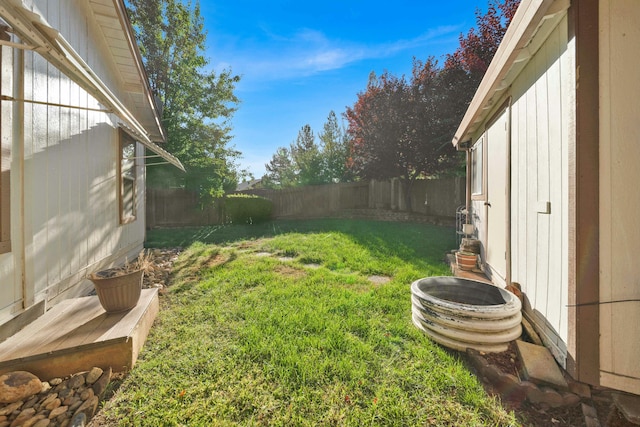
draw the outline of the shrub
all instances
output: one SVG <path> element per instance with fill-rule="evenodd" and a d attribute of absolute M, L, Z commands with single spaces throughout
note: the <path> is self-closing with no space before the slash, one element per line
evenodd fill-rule
<path fill-rule="evenodd" d="M 265 198 L 253 195 L 235 194 L 224 197 L 224 213 L 225 222 L 241 224 L 249 224 L 267 221 L 271 218 L 272 208 L 272 202 Z"/>

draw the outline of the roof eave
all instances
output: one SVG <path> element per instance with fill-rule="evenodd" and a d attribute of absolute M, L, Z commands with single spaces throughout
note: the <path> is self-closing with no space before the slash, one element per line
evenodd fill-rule
<path fill-rule="evenodd" d="M 135 33 L 130 20 L 123 0 L 113 0 L 114 6 L 124 32 L 129 49 L 133 56 L 144 87 L 145 96 L 153 113 L 155 123 L 157 127 L 159 138 L 152 138 L 156 142 L 166 142 L 166 132 L 162 123 L 160 110 L 156 102 L 155 96 L 153 94 L 149 82 L 148 76 L 144 67 L 141 54 L 135 37 Z"/>
<path fill-rule="evenodd" d="M 453 145 L 457 147 L 459 143 L 468 141 L 481 123 L 485 120 L 500 96 L 510 85 L 535 52 L 536 48 L 531 50 L 528 46 L 538 32 L 538 30 L 545 21 L 563 15 L 570 6 L 570 0 L 522 0 L 503 39 L 480 84 L 452 140 Z"/>

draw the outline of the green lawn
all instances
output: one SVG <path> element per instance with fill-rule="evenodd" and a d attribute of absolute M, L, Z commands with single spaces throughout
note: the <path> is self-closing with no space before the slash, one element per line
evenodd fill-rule
<path fill-rule="evenodd" d="M 191 245 L 174 266 L 174 279 L 169 293 L 161 299 L 162 309 L 137 364 L 102 411 L 113 425 L 132 426 L 435 426 L 517 425 L 515 418 L 485 394 L 481 386 L 457 356 L 432 343 L 411 324 L 410 282 L 423 276 L 448 274 L 448 268 L 442 261 L 444 253 L 455 245 L 453 230 L 427 225 L 339 220 L 277 222 L 262 225 L 150 231 L 149 246 Z M 373 275 L 390 277 L 389 283 L 372 283 L 368 278 Z"/>

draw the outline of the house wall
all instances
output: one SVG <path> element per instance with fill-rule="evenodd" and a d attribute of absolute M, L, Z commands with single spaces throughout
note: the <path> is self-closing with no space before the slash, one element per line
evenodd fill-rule
<path fill-rule="evenodd" d="M 21 293 L 21 283 L 15 278 L 19 271 L 16 267 L 16 258 L 11 251 L 0 254 L 0 312 L 17 310 L 22 304 Z M 11 177 L 12 164 L 11 159 L 7 152 L 11 151 L 12 141 L 12 119 L 13 107 L 11 103 L 0 102 L 0 134 L 2 153 L 3 171 L 2 182 L 3 186 L 14 184 L 18 176 Z M 11 93 L 13 88 L 13 65 L 11 48 L 0 47 L 0 94 Z M 16 226 L 15 222 L 19 217 L 19 212 L 10 192 L 9 218 L 13 220 L 12 225 Z M 13 247 L 20 243 L 15 241 L 16 237 L 11 235 Z M 3 197 L 1 209 L 6 210 L 5 199 Z M 9 177 L 4 170 L 8 163 Z M 14 178 L 10 180 L 6 178 Z"/>
<path fill-rule="evenodd" d="M 640 394 L 640 277 L 640 262 L 635 259 L 640 240 L 640 192 L 635 188 L 640 178 L 638 163 L 640 156 L 640 128 L 637 121 L 640 116 L 640 83 L 638 76 L 640 57 L 636 54 L 640 43 L 640 4 L 635 0 L 607 0 L 600 2 L 600 175 L 600 341 L 600 379 L 602 385 Z"/>
<path fill-rule="evenodd" d="M 560 363 L 566 367 L 568 334 L 568 298 L 569 170 L 569 150 L 575 136 L 572 130 L 574 125 L 575 61 L 573 41 L 568 39 L 568 18 L 565 16 L 531 59 L 512 86 L 511 159 L 511 233 L 512 281 L 519 283 L 526 297 L 525 313 L 536 325 L 546 344 Z"/>
<path fill-rule="evenodd" d="M 565 15 L 544 41 L 534 41 L 539 47 L 518 75 L 504 97 L 494 103 L 495 109 L 511 97 L 510 146 L 510 213 L 511 223 L 510 232 L 511 256 L 510 281 L 519 283 L 525 296 L 524 313 L 536 326 L 546 344 L 560 363 L 566 367 L 568 334 L 568 246 L 569 220 L 567 207 L 569 194 L 568 185 L 569 148 L 574 137 L 573 127 L 574 81 L 575 57 L 572 40 L 568 40 L 568 19 Z M 472 201 L 473 216 L 479 239 L 483 242 L 492 241 L 487 235 L 485 198 Z M 487 193 L 504 191 L 504 188 L 492 188 L 492 182 L 486 182 Z M 478 140 L 486 130 L 486 123 L 485 130 L 475 135 L 473 141 Z M 486 253 L 483 247 L 483 260 Z"/>
<path fill-rule="evenodd" d="M 118 119 L 112 114 L 73 108 L 12 102 L 12 123 L 2 120 L 2 137 L 12 132 L 11 189 L 12 217 L 12 252 L 0 257 L 0 283 L 12 282 L 19 294 L 10 298 L 0 293 L 0 324 L 41 300 L 52 304 L 63 298 L 83 294 L 91 288 L 91 284 L 84 279 L 88 273 L 103 267 L 124 261 L 125 256 L 133 257 L 142 247 L 144 236 L 144 168 L 139 166 L 137 172 L 137 221 L 120 226 L 116 169 L 118 154 Z M 15 83 L 12 93 L 15 98 L 90 108 L 102 108 L 96 100 L 36 53 L 3 47 L 3 52 L 10 52 Z M 97 31 L 97 26 L 90 22 L 83 1 L 56 2 L 37 0 L 32 6 L 68 40 L 91 67 L 118 94 L 118 82 L 102 37 Z M 142 146 L 138 145 L 138 152 L 143 153 Z"/>

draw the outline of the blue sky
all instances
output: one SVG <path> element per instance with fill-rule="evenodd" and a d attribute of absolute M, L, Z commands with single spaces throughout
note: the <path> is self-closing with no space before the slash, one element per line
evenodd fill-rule
<path fill-rule="evenodd" d="M 201 1 L 201 10 L 207 31 L 207 55 L 214 70 L 230 69 L 242 77 L 235 93 L 242 101 L 232 120 L 233 145 L 244 154 L 240 164 L 259 179 L 265 172 L 264 166 L 280 146 L 288 147 L 296 138 L 301 127 L 309 123 L 317 137 L 330 111 L 334 110 L 340 119 L 343 112 L 356 101 L 358 93 L 365 89 L 371 70 L 379 74 L 387 70 L 396 75 L 410 75 L 413 56 L 422 60 L 434 55 L 442 64 L 443 56 L 457 49 L 459 35 L 475 25 L 475 9 L 486 10 L 487 0 L 453 0 L 441 2 L 396 0 L 392 2 L 375 0 L 361 1 L 282 1 L 226 1 Z"/>

